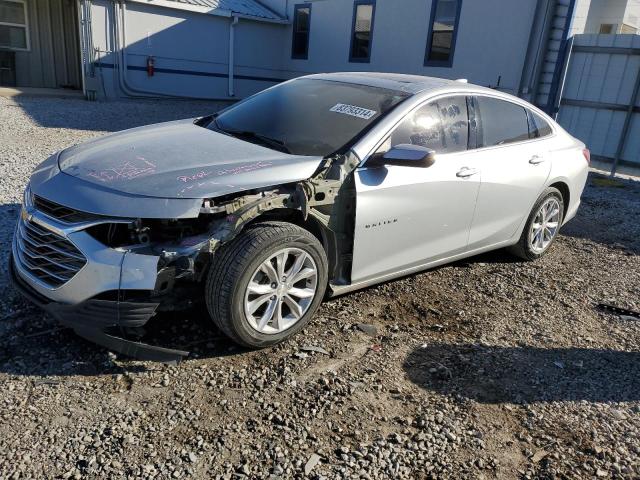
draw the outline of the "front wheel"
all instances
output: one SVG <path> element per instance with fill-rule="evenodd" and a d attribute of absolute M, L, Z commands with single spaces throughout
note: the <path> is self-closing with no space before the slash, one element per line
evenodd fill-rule
<path fill-rule="evenodd" d="M 311 233 L 293 224 L 282 222 L 266 222 L 252 225 L 230 243 L 222 246 L 215 254 L 206 284 L 206 300 L 210 315 L 220 330 L 237 343 L 247 347 L 260 348 L 276 344 L 300 331 L 311 319 L 323 298 L 327 283 L 327 259 L 322 245 Z"/>
<path fill-rule="evenodd" d="M 510 247 L 510 251 L 514 254 L 526 260 L 532 261 L 541 257 L 546 253 L 553 243 L 562 224 L 564 213 L 564 206 L 562 194 L 555 187 L 549 187 L 543 192 L 534 206 L 529 216 L 519 241 L 516 245 Z"/>

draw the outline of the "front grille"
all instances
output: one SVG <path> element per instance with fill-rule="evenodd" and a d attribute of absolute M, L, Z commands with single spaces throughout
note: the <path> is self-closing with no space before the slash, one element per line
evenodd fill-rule
<path fill-rule="evenodd" d="M 37 278 L 50 287 L 56 288 L 66 283 L 86 264 L 86 259 L 80 251 L 68 240 L 42 227 L 31 221 L 20 219 L 17 231 L 18 257 L 16 261 L 33 276 Z"/>
<path fill-rule="evenodd" d="M 76 210 L 53 202 L 36 195 L 34 195 L 33 202 L 36 209 L 48 216 L 66 223 L 78 223 L 90 221 L 96 219 L 97 215 L 92 214 Z"/>

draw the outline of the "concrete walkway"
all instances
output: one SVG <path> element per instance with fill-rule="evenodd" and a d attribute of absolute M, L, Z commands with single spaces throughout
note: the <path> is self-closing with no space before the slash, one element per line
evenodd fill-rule
<path fill-rule="evenodd" d="M 43 88 L 36 88 L 22 87 L 18 88 L 12 87 L 0 87 L 0 97 L 5 97 L 9 98 L 23 96 L 35 96 L 58 97 L 80 98 L 84 98 L 83 92 L 79 90 Z"/>

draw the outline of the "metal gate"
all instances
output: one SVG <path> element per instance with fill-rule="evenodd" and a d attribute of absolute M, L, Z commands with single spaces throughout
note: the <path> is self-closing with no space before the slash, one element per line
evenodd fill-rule
<path fill-rule="evenodd" d="M 594 160 L 610 164 L 612 176 L 621 165 L 640 169 L 640 35 L 576 35 L 568 45 L 568 64 L 564 83 L 558 94 L 560 106 L 558 117 L 559 123 L 573 135 L 583 141 L 590 149 Z"/>

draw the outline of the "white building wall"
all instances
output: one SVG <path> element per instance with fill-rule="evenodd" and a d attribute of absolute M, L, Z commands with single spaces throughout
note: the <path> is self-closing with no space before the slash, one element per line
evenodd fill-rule
<path fill-rule="evenodd" d="M 595 34 L 599 33 L 601 24 L 615 24 L 616 34 L 624 20 L 628 0 L 592 0 L 588 18 L 584 33 L 591 33 Z"/>
<path fill-rule="evenodd" d="M 535 2 L 524 0 L 508 1 L 499 0 L 463 1 L 460 23 L 452 68 L 424 67 L 424 60 L 431 10 L 431 0 L 376 0 L 373 37 L 370 63 L 349 63 L 349 55 L 353 10 L 353 2 L 341 0 L 312 1 L 309 51 L 308 60 L 291 60 L 291 26 L 287 27 L 286 41 L 282 53 L 282 60 L 286 74 L 293 76 L 316 72 L 349 71 L 377 71 L 409 73 L 450 78 L 466 78 L 473 83 L 495 86 L 500 76 L 502 86 L 510 93 L 517 93 L 534 16 Z M 292 18 L 295 4 L 304 2 L 289 2 L 288 17 Z M 271 0 L 267 4 L 275 9 L 275 0 Z"/>
<path fill-rule="evenodd" d="M 127 2 L 126 19 L 126 56 L 128 67 L 126 74 L 127 83 L 130 88 L 150 93 L 157 92 L 168 95 L 208 98 L 227 98 L 228 94 L 229 33 L 232 18 L 131 2 Z M 255 21 L 241 18 L 235 28 L 234 92 L 236 97 L 241 98 L 273 85 L 282 79 L 281 52 L 286 30 L 282 25 Z M 104 86 L 103 91 L 108 97 L 125 95 L 114 67 L 118 62 L 113 52 L 115 48 L 111 30 L 114 21 L 112 3 L 104 0 L 93 1 L 92 16 L 93 42 L 100 52 L 97 59 L 96 75 L 100 77 Z M 147 60 L 150 56 L 154 59 L 155 75 L 149 76 L 146 70 Z"/>
<path fill-rule="evenodd" d="M 637 28 L 640 27 L 640 0 L 577 0 L 571 35 L 584 34 L 599 34 L 601 24 L 610 24 L 614 25 L 614 33 L 620 33 L 620 29 L 623 23 Z"/>
<path fill-rule="evenodd" d="M 275 24 L 263 23 L 245 20 L 240 20 L 236 32 L 235 43 L 235 54 L 236 96 L 242 98 L 274 85 L 277 82 L 271 81 L 242 79 L 243 76 L 282 80 L 288 78 L 283 69 L 281 52 L 284 45 L 288 45 L 290 41 L 286 26 Z"/>
<path fill-rule="evenodd" d="M 585 33 L 586 28 L 590 10 L 591 4 L 593 0 L 577 0 L 574 13 L 574 17 L 571 30 L 569 36 Z"/>
<path fill-rule="evenodd" d="M 640 28 L 640 0 L 628 0 L 627 6 L 625 12 L 624 19 L 624 23 L 628 25 L 636 28 Z"/>
<path fill-rule="evenodd" d="M 432 4 L 431 0 L 376 0 L 371 59 L 369 63 L 349 63 L 353 10 L 353 1 L 341 0 L 262 0 L 263 5 L 291 20 L 296 3 L 311 3 L 312 7 L 308 61 L 291 59 L 292 26 L 241 19 L 236 28 L 234 91 L 238 99 L 273 85 L 280 80 L 310 73 L 361 70 L 409 73 L 450 78 L 466 78 L 471 82 L 487 86 L 496 86 L 499 78 L 501 89 L 516 94 L 520 85 L 535 16 L 536 2 L 531 0 L 463 0 L 459 27 L 452 68 L 424 67 L 424 61 Z M 223 98 L 227 96 L 230 18 L 131 2 L 127 2 L 127 82 L 136 89 L 207 98 Z M 93 23 L 94 45 L 100 49 L 97 73 L 103 81 L 101 88 L 109 96 L 122 95 L 115 69 L 114 46 L 109 28 L 113 21 L 111 1 L 93 0 Z M 150 78 L 144 70 L 148 56 L 154 56 L 156 74 Z"/>

